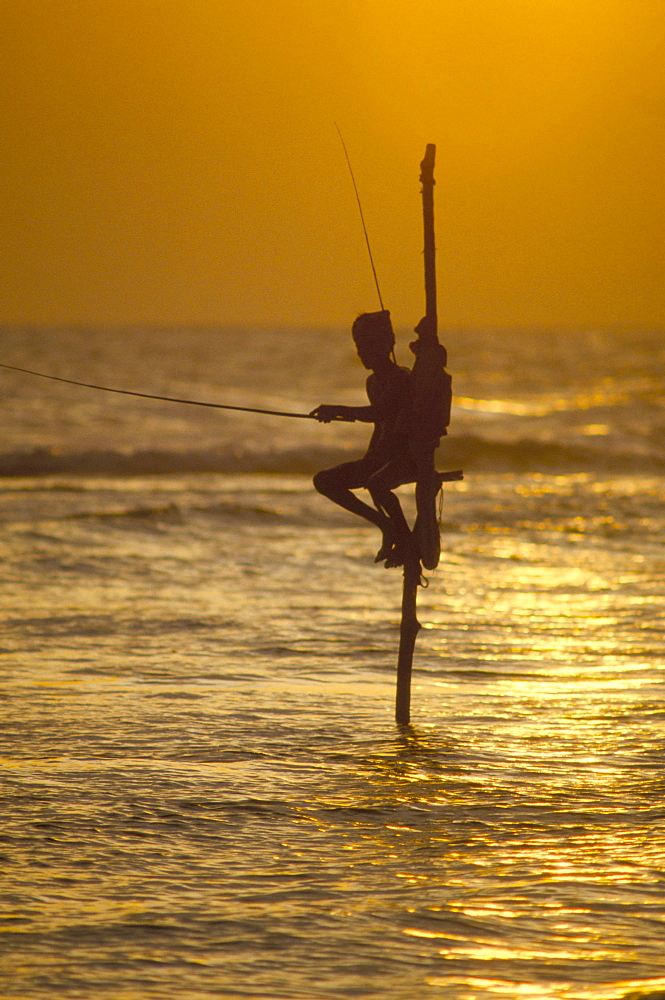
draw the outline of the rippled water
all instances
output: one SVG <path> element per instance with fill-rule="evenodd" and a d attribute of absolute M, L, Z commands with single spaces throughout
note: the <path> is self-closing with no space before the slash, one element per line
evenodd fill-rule
<path fill-rule="evenodd" d="M 314 493 L 306 475 L 204 473 L 94 477 L 78 444 L 77 473 L 0 479 L 0 666 L 2 670 L 1 993 L 9 998 L 38 998 L 339 1000 L 354 997 L 454 1000 L 533 998 L 583 1000 L 665 996 L 664 682 L 664 488 L 660 476 L 573 468 L 544 472 L 466 470 L 466 480 L 447 489 L 442 514 L 443 559 L 419 598 L 421 622 L 413 676 L 412 728 L 398 729 L 392 720 L 401 577 L 372 564 L 376 538 Z M 513 398 L 502 390 L 476 410 L 482 422 Z M 67 445 L 36 422 L 29 445 Z M 514 412 L 492 424 L 495 440 L 514 432 Z M 21 441 L 14 425 L 6 431 L 15 454 Z M 172 427 L 167 444 L 175 454 L 179 443 Z"/>

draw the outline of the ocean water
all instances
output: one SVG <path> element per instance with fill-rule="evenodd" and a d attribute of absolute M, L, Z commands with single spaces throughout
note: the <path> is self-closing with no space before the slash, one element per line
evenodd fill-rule
<path fill-rule="evenodd" d="M 393 723 L 401 573 L 374 566 L 375 531 L 324 501 L 311 487 L 311 472 L 362 450 L 368 428 L 227 412 L 103 393 L 0 369 L 0 634 L 2 771 L 0 993 L 6 998 L 339 1000 L 343 998 L 604 1000 L 665 997 L 665 579 L 665 363 L 663 331 L 519 331 L 452 331 L 446 336 L 455 397 L 451 435 L 439 451 L 439 468 L 464 467 L 465 479 L 446 488 L 441 509 L 442 561 L 419 594 L 420 633 L 415 650 L 411 727 Z M 363 402 L 364 375 L 345 330 L 135 330 L 0 330 L 0 363 L 136 391 L 300 412 L 323 402 Z M 408 361 L 404 330 L 397 358 Z"/>

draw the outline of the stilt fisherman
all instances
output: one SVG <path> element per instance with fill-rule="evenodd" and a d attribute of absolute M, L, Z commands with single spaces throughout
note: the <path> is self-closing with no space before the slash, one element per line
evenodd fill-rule
<path fill-rule="evenodd" d="M 374 429 L 366 454 L 356 461 L 347 462 L 316 474 L 314 484 L 318 491 L 343 508 L 376 525 L 382 533 L 382 543 L 374 560 L 390 567 L 403 565 L 412 550 L 413 539 L 398 498 L 393 491 L 397 486 L 415 481 L 417 469 L 409 448 L 408 428 L 411 409 L 411 371 L 396 364 L 393 352 L 395 340 L 389 310 L 358 315 L 352 326 L 352 334 L 360 361 L 372 373 L 367 377 L 366 388 L 369 401 L 368 406 L 319 405 L 310 415 L 323 422 L 341 420 L 374 423 Z M 368 490 L 373 506 L 358 498 L 353 491 L 361 488 Z"/>
<path fill-rule="evenodd" d="M 368 407 L 320 405 L 309 414 L 321 421 L 344 420 L 374 422 L 374 430 L 365 457 L 318 473 L 313 480 L 317 490 L 344 508 L 378 526 L 384 539 L 375 559 L 389 567 L 404 565 L 413 589 L 413 604 L 422 566 L 434 570 L 440 559 L 440 538 L 435 502 L 443 480 L 462 479 L 462 472 L 437 473 L 433 459 L 441 437 L 447 434 L 451 407 L 451 379 L 446 369 L 447 353 L 437 336 L 436 280 L 433 201 L 435 145 L 428 144 L 421 166 L 423 212 L 426 314 L 415 328 L 417 339 L 409 345 L 416 357 L 412 371 L 397 365 L 393 351 L 395 340 L 389 312 L 384 309 L 377 281 L 381 311 L 359 315 L 351 329 L 361 362 L 373 373 L 367 378 Z M 415 482 L 417 515 L 413 533 L 409 527 L 394 489 L 401 485 Z M 354 494 L 354 489 L 367 488 L 373 502 L 372 507 Z M 370 259 L 376 277 L 360 203 L 358 198 Z"/>
<path fill-rule="evenodd" d="M 409 558 L 420 559 L 426 568 L 434 569 L 439 559 L 439 533 L 436 512 L 436 496 L 440 485 L 434 467 L 434 451 L 447 427 L 450 413 L 450 377 L 445 370 L 445 350 L 430 333 L 427 320 L 423 318 L 416 328 L 418 339 L 410 346 L 416 355 L 413 373 L 395 362 L 393 350 L 395 341 L 389 310 L 360 314 L 353 324 L 352 334 L 361 362 L 371 372 L 366 383 L 369 405 L 356 407 L 321 404 L 310 415 L 323 422 L 338 420 L 372 422 L 374 429 L 366 454 L 360 459 L 317 473 L 313 480 L 316 489 L 341 507 L 376 525 L 382 531 L 382 543 L 375 560 L 388 568 L 404 565 Z M 415 482 L 418 514 L 414 534 L 410 530 L 398 498 L 393 491 L 399 486 Z M 363 488 L 369 492 L 373 505 L 361 500 L 353 491 Z"/>

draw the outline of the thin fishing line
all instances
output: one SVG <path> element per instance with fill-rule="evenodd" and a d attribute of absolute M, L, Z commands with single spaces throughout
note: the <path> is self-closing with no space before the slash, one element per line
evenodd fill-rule
<path fill-rule="evenodd" d="M 358 206 L 362 225 L 377 292 L 381 309 L 385 309 L 382 298 L 368 234 L 361 202 L 357 185 L 347 148 L 344 139 L 336 121 L 335 126 L 337 130 L 344 152 L 351 176 Z"/>
<path fill-rule="evenodd" d="M 316 419 L 309 414 L 289 412 L 230 405 L 183 398 L 158 395 L 103 386 L 55 376 L 27 369 L 0 363 L 0 368 L 16 371 L 42 378 L 78 386 L 102 391 L 182 404 L 227 410 L 239 411 L 278 416 L 308 419 Z"/>

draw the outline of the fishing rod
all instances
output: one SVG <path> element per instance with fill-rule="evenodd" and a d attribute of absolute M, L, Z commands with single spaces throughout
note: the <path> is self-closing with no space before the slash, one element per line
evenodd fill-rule
<path fill-rule="evenodd" d="M 0 368 L 11 370 L 46 379 L 102 391 L 176 403 L 228 410 L 247 412 L 277 416 L 307 419 L 317 419 L 310 414 L 247 407 L 152 394 L 109 387 L 60 377 L 6 364 L 0 363 Z"/>
<path fill-rule="evenodd" d="M 276 416 L 304 419 L 318 419 L 310 413 L 299 413 L 233 405 L 153 394 L 110 387 L 56 376 L 16 366 L 0 363 L 0 368 L 15 371 L 50 380 L 95 390 L 187 405 Z M 381 309 L 385 308 L 383 302 L 359 193 L 348 151 L 344 139 L 336 121 L 336 127 L 344 152 L 354 188 L 372 271 Z M 343 421 L 349 418 L 333 417 L 333 421 Z"/>
<path fill-rule="evenodd" d="M 381 294 L 367 229 L 360 197 L 349 155 L 343 136 L 336 121 L 335 126 L 337 130 L 344 152 L 351 177 L 359 210 L 362 225 L 372 270 L 381 310 L 385 309 Z"/>

